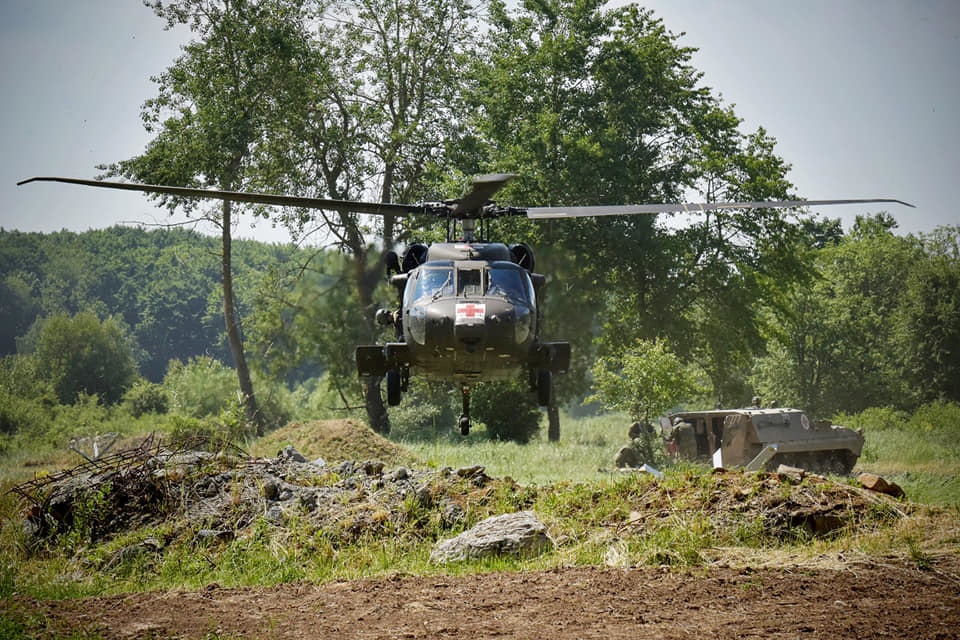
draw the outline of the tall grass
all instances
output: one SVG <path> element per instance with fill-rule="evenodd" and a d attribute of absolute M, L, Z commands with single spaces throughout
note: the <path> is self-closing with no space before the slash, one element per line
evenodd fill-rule
<path fill-rule="evenodd" d="M 869 409 L 859 414 L 838 416 L 834 422 L 863 430 L 865 441 L 864 450 L 856 469 L 881 475 L 900 484 L 911 501 L 921 503 L 960 506 L 960 404 L 939 402 L 922 406 L 913 415 L 887 408 Z"/>
<path fill-rule="evenodd" d="M 482 425 L 466 437 L 450 432 L 429 440 L 405 439 L 398 441 L 431 466 L 456 468 L 477 465 L 484 466 L 488 475 L 499 477 L 509 476 L 521 484 L 545 484 L 563 481 L 586 482 L 610 475 L 616 450 L 629 442 L 627 434 L 630 422 L 625 416 L 616 414 L 574 419 L 564 413 L 561 418 L 561 441 L 549 442 L 544 428 L 526 444 L 491 440 Z"/>

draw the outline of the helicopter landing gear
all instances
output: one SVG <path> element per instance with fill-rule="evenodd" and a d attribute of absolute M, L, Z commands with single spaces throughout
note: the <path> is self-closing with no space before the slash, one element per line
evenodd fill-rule
<path fill-rule="evenodd" d="M 461 435 L 466 436 L 468 435 L 471 427 L 470 414 L 470 389 L 465 385 L 461 387 L 462 395 L 462 413 L 459 419 L 459 426 Z"/>
<path fill-rule="evenodd" d="M 401 379 L 400 372 L 395 369 L 391 369 L 386 372 L 387 402 L 389 406 L 396 406 L 400 403 L 401 397 Z"/>
<path fill-rule="evenodd" d="M 553 403 L 552 371 L 548 369 L 539 369 L 537 372 L 537 382 L 536 387 L 538 404 L 543 407 L 550 407 Z"/>
<path fill-rule="evenodd" d="M 397 406 L 400 402 L 402 393 L 408 391 L 409 381 L 409 369 L 405 367 L 400 369 L 390 369 L 386 371 L 387 401 L 389 406 Z"/>

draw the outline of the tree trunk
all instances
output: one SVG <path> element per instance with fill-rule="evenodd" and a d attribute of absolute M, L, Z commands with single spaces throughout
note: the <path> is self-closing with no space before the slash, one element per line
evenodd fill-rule
<path fill-rule="evenodd" d="M 222 253 L 221 260 L 223 291 L 223 310 L 228 340 L 233 357 L 243 401 L 247 422 L 255 427 L 257 437 L 264 435 L 264 420 L 255 397 L 254 390 L 244 352 L 242 338 L 235 310 L 232 275 L 232 238 L 231 234 L 232 214 L 232 203 L 224 200 L 222 223 Z"/>

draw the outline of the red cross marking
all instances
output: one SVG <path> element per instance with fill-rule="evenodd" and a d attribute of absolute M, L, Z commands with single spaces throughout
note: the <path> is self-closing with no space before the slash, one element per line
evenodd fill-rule
<path fill-rule="evenodd" d="M 469 318 L 483 317 L 485 310 L 484 305 L 480 305 L 470 303 L 458 305 L 457 314 Z"/>

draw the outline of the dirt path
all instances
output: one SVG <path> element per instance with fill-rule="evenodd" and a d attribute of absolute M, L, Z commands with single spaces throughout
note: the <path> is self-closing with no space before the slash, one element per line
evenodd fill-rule
<path fill-rule="evenodd" d="M 651 568 L 629 569 L 575 568 L 541 572 L 362 580 L 324 585 L 294 584 L 272 588 L 225 589 L 212 585 L 203 591 L 153 593 L 56 602 L 41 602 L 19 599 L 3 604 L 16 612 L 47 615 L 46 627 L 32 629 L 39 637 L 75 633 L 96 633 L 105 638 L 202 638 L 207 637 L 290 638 L 655 638 L 667 640 L 686 638 L 790 638 L 821 639 L 846 638 L 947 639 L 960 637 L 960 557 L 945 555 L 924 572 L 905 560 L 854 562 L 838 569 L 740 569 L 715 567 L 684 575 Z"/>

